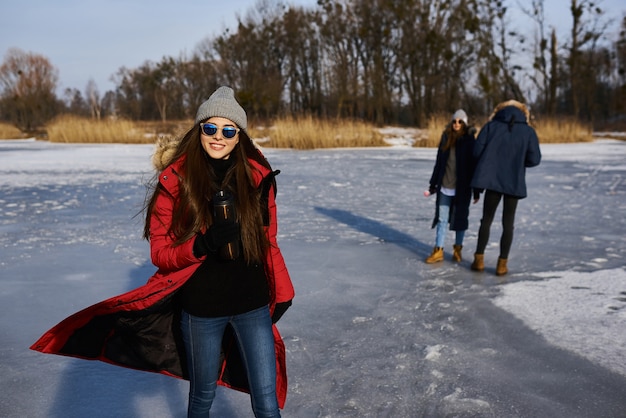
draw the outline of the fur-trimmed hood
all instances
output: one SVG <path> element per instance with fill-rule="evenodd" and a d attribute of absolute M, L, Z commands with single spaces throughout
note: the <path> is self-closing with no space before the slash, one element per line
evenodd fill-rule
<path fill-rule="evenodd" d="M 175 153 L 179 143 L 180 143 L 180 139 L 175 137 L 170 137 L 160 136 L 157 140 L 155 146 L 155 151 L 152 157 L 152 164 L 155 170 L 159 172 L 163 171 L 172 161 L 171 160 Z"/>
<path fill-rule="evenodd" d="M 526 124 L 530 122 L 530 112 L 527 106 L 519 101 L 513 100 L 508 100 L 498 104 L 494 109 L 493 112 L 489 118 L 489 120 L 493 120 L 502 110 L 508 107 L 513 107 L 521 111 L 524 115 Z"/>

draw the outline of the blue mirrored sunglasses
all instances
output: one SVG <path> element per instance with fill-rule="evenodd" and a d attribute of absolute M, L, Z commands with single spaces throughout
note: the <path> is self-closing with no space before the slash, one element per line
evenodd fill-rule
<path fill-rule="evenodd" d="M 214 136 L 217 132 L 219 128 L 218 126 L 212 123 L 201 123 L 200 126 L 203 133 L 208 136 Z M 227 126 L 222 128 L 222 136 L 226 139 L 231 139 L 235 137 L 240 130 L 237 128 Z"/>

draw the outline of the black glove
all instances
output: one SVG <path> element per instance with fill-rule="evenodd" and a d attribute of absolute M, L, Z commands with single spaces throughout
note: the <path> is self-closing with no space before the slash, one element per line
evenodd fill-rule
<path fill-rule="evenodd" d="M 214 253 L 222 246 L 230 242 L 238 242 L 240 238 L 240 224 L 235 222 L 225 222 L 211 225 L 204 234 L 198 234 L 195 239 L 193 248 L 193 252 L 196 257 L 200 257 L 210 253 Z"/>
<path fill-rule="evenodd" d="M 276 303 L 274 311 L 271 319 L 274 324 L 278 322 L 278 321 L 292 304 L 292 300 L 288 300 L 290 301 Z"/>

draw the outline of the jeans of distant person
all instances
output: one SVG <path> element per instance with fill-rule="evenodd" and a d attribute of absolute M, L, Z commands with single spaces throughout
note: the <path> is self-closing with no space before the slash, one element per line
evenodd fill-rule
<path fill-rule="evenodd" d="M 268 305 L 245 313 L 228 317 L 205 318 L 193 316 L 184 311 L 182 312 L 181 326 L 187 357 L 190 380 L 188 418 L 207 417 L 216 393 L 217 381 L 221 366 L 220 355 L 222 338 L 227 324 L 231 324 L 239 344 L 241 355 L 246 367 L 253 410 L 256 417 L 281 417 L 276 396 L 276 362 L 271 318 Z"/>
<path fill-rule="evenodd" d="M 454 198 L 454 196 L 449 196 L 439 191 L 438 215 L 438 219 L 436 227 L 436 247 L 444 248 L 444 245 L 446 232 L 448 231 L 449 227 L 448 225 L 449 221 L 450 208 Z M 455 241 L 455 245 L 462 245 L 464 240 L 465 230 L 461 231 L 456 231 Z"/>
<path fill-rule="evenodd" d="M 497 208 L 501 199 L 503 198 L 502 225 L 502 233 L 500 241 L 500 258 L 507 259 L 509 254 L 513 239 L 514 231 L 515 214 L 519 198 L 493 191 L 487 190 L 485 193 L 483 208 L 483 213 L 479 230 L 477 245 L 476 254 L 484 254 L 485 249 L 489 240 L 490 230 L 495 214 Z"/>

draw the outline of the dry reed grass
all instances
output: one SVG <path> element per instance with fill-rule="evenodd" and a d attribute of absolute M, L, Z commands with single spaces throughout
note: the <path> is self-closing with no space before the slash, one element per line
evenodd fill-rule
<path fill-rule="evenodd" d="M 380 130 L 372 124 L 357 121 L 317 119 L 310 117 L 287 117 L 278 119 L 269 127 L 250 126 L 248 130 L 253 139 L 264 146 L 278 148 L 307 149 L 347 147 L 382 147 L 389 146 Z M 56 118 L 46 126 L 48 139 L 53 142 L 82 143 L 154 143 L 158 136 L 180 137 L 194 124 L 192 120 L 166 122 L 134 122 L 126 120 L 108 120 L 100 121 L 68 115 L 64 115 Z M 592 126 L 570 118 L 541 118 L 532 122 L 541 143 L 564 143 L 585 142 L 594 140 Z M 413 147 L 437 147 L 442 133 L 449 120 L 449 114 L 431 115 L 421 134 L 414 137 Z M 0 138 L 14 139 L 26 137 L 14 126 L 0 122 Z"/>
<path fill-rule="evenodd" d="M 14 126 L 7 123 L 0 122 L 0 139 L 21 139 L 25 137 L 25 136 L 19 129 Z"/>
<path fill-rule="evenodd" d="M 48 140 L 52 142 L 73 143 L 129 143 L 133 144 L 152 143 L 155 141 L 155 136 L 146 132 L 145 128 L 140 127 L 137 123 L 126 120 L 96 120 L 68 115 L 61 115 L 49 123 L 47 127 Z"/>
<path fill-rule="evenodd" d="M 429 148 L 438 147 L 442 134 L 446 126 L 450 121 L 449 115 L 440 114 L 436 114 L 429 117 L 427 122 L 426 131 L 426 136 L 419 141 L 415 141 L 413 144 L 414 147 L 427 147 Z"/>
<path fill-rule="evenodd" d="M 540 143 L 566 143 L 589 142 L 593 140 L 593 129 L 591 124 L 585 123 L 572 118 L 562 117 L 558 118 L 548 118 L 532 121 L 532 124 L 536 131 L 539 138 Z"/>
<path fill-rule="evenodd" d="M 359 121 L 317 119 L 309 116 L 307 117 L 286 117 L 275 120 L 271 128 L 251 130 L 251 135 L 256 138 L 269 138 L 265 140 L 259 140 L 264 146 L 276 148 L 307 149 L 351 147 L 380 147 L 389 145 L 383 140 L 383 136 L 374 125 Z"/>

